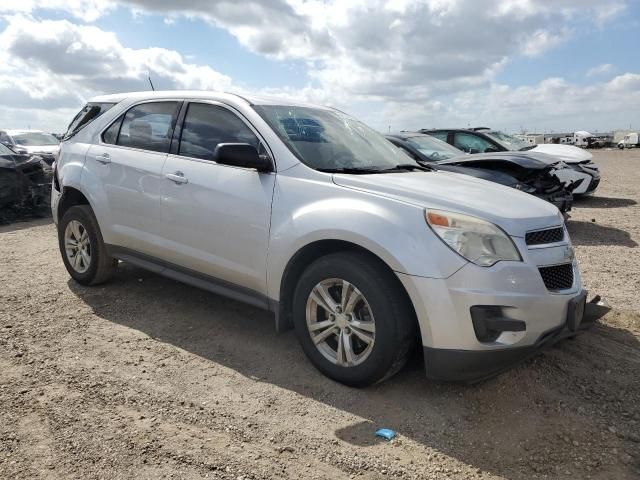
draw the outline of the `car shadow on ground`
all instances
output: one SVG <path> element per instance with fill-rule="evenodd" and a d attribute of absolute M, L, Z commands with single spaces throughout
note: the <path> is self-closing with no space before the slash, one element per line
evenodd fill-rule
<path fill-rule="evenodd" d="M 547 455 L 561 439 L 562 432 L 577 431 L 586 437 L 593 434 L 593 418 L 587 415 L 576 417 L 578 406 L 598 408 L 599 398 L 584 390 L 583 385 L 593 384 L 593 373 L 607 369 L 607 355 L 598 355 L 598 350 L 608 348 L 593 337 L 615 339 L 615 343 L 636 352 L 619 365 L 619 358 L 612 359 L 618 370 L 629 371 L 623 377 L 600 375 L 595 384 L 601 389 L 604 382 L 621 382 L 610 388 L 640 391 L 633 373 L 639 364 L 640 343 L 629 331 L 601 325 L 498 377 L 475 385 L 433 383 L 425 378 L 421 358 L 417 354 L 399 375 L 381 384 L 364 389 L 349 388 L 324 377 L 306 359 L 293 332 L 277 334 L 270 314 L 247 305 L 200 290 L 122 263 L 114 280 L 103 287 L 87 288 L 69 280 L 69 288 L 103 319 L 141 331 L 158 341 L 176 346 L 209 361 L 232 369 L 251 380 L 272 384 L 357 416 L 364 420 L 335 429 L 335 436 L 355 446 L 364 447 L 382 441 L 374 436 L 375 429 L 381 427 L 394 429 L 401 435 L 479 469 L 514 479 L 530 479 L 534 471 L 522 464 L 523 455 Z M 561 451 L 566 447 L 560 443 L 555 450 Z"/>
<path fill-rule="evenodd" d="M 626 198 L 600 197 L 601 196 L 578 196 L 574 198 L 574 206 L 582 208 L 619 208 L 637 205 L 637 201 L 632 199 Z"/>
<path fill-rule="evenodd" d="M 634 248 L 638 246 L 637 242 L 633 240 L 628 232 L 614 227 L 604 225 L 594 222 L 570 220 L 567 224 L 567 228 L 570 233 L 572 244 L 582 246 L 600 246 L 613 245 Z"/>

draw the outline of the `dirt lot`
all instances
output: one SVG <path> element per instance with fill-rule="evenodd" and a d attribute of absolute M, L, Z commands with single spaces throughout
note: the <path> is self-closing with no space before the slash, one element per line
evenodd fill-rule
<path fill-rule="evenodd" d="M 603 297 L 614 309 L 593 329 L 494 379 L 473 386 L 430 383 L 424 379 L 419 357 L 399 376 L 379 386 L 363 390 L 350 389 L 324 378 L 306 361 L 292 333 L 277 336 L 267 313 L 124 265 L 113 282 L 97 288 L 84 288 L 70 281 L 59 257 L 53 224 L 42 220 L 0 226 L 0 479 L 54 478 L 210 478 L 237 479 L 296 478 L 514 478 L 640 479 L 640 205 L 640 150 L 595 152 L 604 177 L 597 196 L 578 202 L 569 223 L 587 288 Z M 400 435 L 392 443 L 376 439 L 372 433 L 378 427 L 394 428 Z"/>

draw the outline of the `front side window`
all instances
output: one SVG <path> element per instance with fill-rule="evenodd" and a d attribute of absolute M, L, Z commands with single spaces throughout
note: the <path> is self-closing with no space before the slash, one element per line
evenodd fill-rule
<path fill-rule="evenodd" d="M 42 132 L 27 132 L 13 135 L 13 139 L 15 144 L 25 146 L 52 146 L 57 145 L 60 143 L 58 139 L 52 135 L 48 133 Z"/>
<path fill-rule="evenodd" d="M 495 147 L 488 141 L 482 138 L 472 134 L 461 132 L 456 132 L 454 138 L 454 146 L 463 151 L 469 153 L 483 153 L 490 149 L 495 151 Z"/>
<path fill-rule="evenodd" d="M 463 152 L 436 138 L 426 135 L 422 136 L 410 137 L 406 139 L 407 142 L 425 156 L 432 161 L 445 160 L 456 156 L 463 155 Z"/>
<path fill-rule="evenodd" d="M 253 108 L 269 125 L 294 155 L 311 168 L 322 170 L 344 170 L 348 169 L 363 170 L 367 169 L 376 170 L 390 169 L 400 164 L 417 163 L 377 132 L 358 121 L 339 111 L 319 108 L 275 105 L 258 105 Z"/>
<path fill-rule="evenodd" d="M 128 110 L 124 117 L 117 139 L 117 145 L 159 152 L 168 153 L 173 129 L 174 120 L 179 104 L 175 102 L 152 102 L 138 105 Z"/>
<path fill-rule="evenodd" d="M 529 145 L 528 143 L 518 138 L 500 131 L 493 130 L 485 133 L 497 141 L 509 150 L 514 151 L 528 149 Z"/>
<path fill-rule="evenodd" d="M 208 160 L 214 160 L 214 152 L 217 145 L 221 143 L 248 143 L 259 149 L 259 141 L 257 137 L 241 119 L 229 110 L 219 106 L 197 103 L 190 103 L 184 119 L 178 154 L 180 155 Z"/>

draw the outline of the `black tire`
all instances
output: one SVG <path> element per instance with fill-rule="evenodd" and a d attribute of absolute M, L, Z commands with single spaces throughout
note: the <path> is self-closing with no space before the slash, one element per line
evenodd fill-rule
<path fill-rule="evenodd" d="M 77 205 L 69 208 L 64 214 L 58 226 L 58 237 L 60 250 L 66 269 L 74 280 L 83 285 L 97 285 L 110 279 L 113 275 L 117 266 L 117 261 L 108 255 L 98 223 L 92 210 L 89 205 Z M 89 238 L 90 250 L 90 260 L 88 269 L 83 272 L 79 272 L 71 265 L 66 253 L 64 235 L 68 224 L 74 220 L 80 223 L 87 233 Z"/>
<path fill-rule="evenodd" d="M 361 387 L 380 382 L 393 376 L 404 366 L 416 339 L 416 323 L 414 313 L 407 296 L 399 282 L 388 268 L 368 255 L 358 252 L 340 252 L 325 256 L 315 261 L 301 275 L 294 293 L 293 306 L 293 320 L 297 336 L 305 353 L 315 367 L 327 376 L 339 382 L 350 386 Z M 307 328 L 306 315 L 307 300 L 313 288 L 322 281 L 334 278 L 346 280 L 357 288 L 367 300 L 375 320 L 375 339 L 369 355 L 361 364 L 353 366 L 341 366 L 328 360 L 316 347 Z"/>

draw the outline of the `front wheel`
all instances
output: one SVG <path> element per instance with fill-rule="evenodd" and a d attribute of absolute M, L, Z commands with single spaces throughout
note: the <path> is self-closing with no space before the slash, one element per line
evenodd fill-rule
<path fill-rule="evenodd" d="M 327 376 L 345 384 L 358 387 L 372 384 L 390 377 L 399 371 L 405 363 L 415 338 L 414 317 L 408 298 L 391 272 L 369 256 L 356 252 L 341 252 L 320 258 L 308 267 L 299 280 L 294 296 L 294 322 L 297 335 L 307 356 L 316 367 Z"/>

